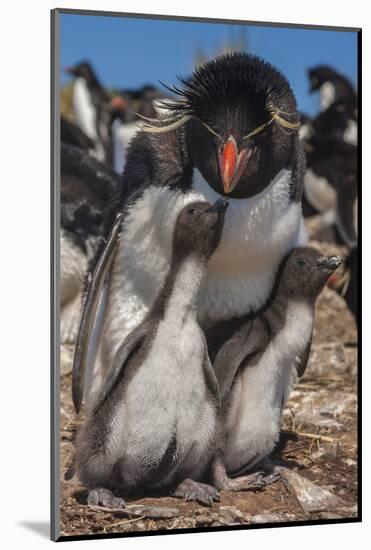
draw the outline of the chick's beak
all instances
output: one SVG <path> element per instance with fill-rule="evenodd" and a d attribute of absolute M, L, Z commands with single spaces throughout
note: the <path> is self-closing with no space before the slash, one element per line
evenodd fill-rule
<path fill-rule="evenodd" d="M 334 272 L 343 262 L 341 257 L 339 256 L 330 256 L 326 257 L 322 257 L 318 259 L 317 264 L 317 265 L 321 271 L 327 274 L 330 274 Z"/>
<path fill-rule="evenodd" d="M 234 137 L 231 135 L 220 152 L 219 153 L 219 167 L 224 193 L 227 194 L 231 193 L 238 183 L 251 157 L 253 151 L 251 148 L 247 149 L 242 149 L 239 153 Z"/>

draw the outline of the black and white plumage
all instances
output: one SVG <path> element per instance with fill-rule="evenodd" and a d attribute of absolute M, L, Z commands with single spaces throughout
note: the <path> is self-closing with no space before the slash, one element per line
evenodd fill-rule
<path fill-rule="evenodd" d="M 344 299 L 350 311 L 353 315 L 356 323 L 358 324 L 358 246 L 356 246 L 350 250 L 350 251 L 344 262 L 344 272 L 339 277 L 335 276 L 330 280 L 330 286 L 340 294 Z"/>
<path fill-rule="evenodd" d="M 321 110 L 325 110 L 333 104 L 333 102 L 340 100 L 345 102 L 355 108 L 357 107 L 357 100 L 356 93 L 352 84 L 345 76 L 338 73 L 337 71 L 330 67 L 325 65 L 319 65 L 308 70 L 308 75 L 310 83 L 310 93 L 316 92 L 320 92 L 320 98 Z"/>
<path fill-rule="evenodd" d="M 315 249 L 304 247 L 290 252 L 280 266 L 273 291 L 266 305 L 255 314 L 217 324 L 207 332 L 207 337 L 210 355 L 220 387 L 223 411 L 222 433 L 219 438 L 219 451 L 217 459 L 222 461 L 229 474 L 256 465 L 269 455 L 278 441 L 282 410 L 297 372 L 302 376 L 307 363 L 312 335 L 315 301 L 330 276 L 341 263 L 339 256 L 324 257 Z M 231 480 L 219 471 L 215 484 L 219 489 L 240 488 L 238 480 Z"/>
<path fill-rule="evenodd" d="M 324 140 L 331 139 L 335 139 L 343 141 L 352 145 L 357 145 L 357 119 L 355 106 L 343 100 L 336 100 L 324 111 L 320 112 L 315 118 L 312 123 L 313 130 L 313 134 Z"/>
<path fill-rule="evenodd" d="M 111 112 L 110 99 L 103 87 L 89 62 L 84 61 L 74 66 L 65 68 L 65 71 L 74 76 L 72 102 L 75 121 L 78 127 L 94 142 L 96 155 L 98 160 L 103 161 L 110 165 L 112 164 L 112 154 L 111 131 L 110 127 L 111 121 Z"/>
<path fill-rule="evenodd" d="M 357 231 L 355 217 L 358 178 L 357 171 L 357 144 L 358 138 L 356 93 L 351 83 L 332 69 L 328 67 L 321 66 L 310 70 L 309 75 L 312 91 L 319 90 L 322 95 L 326 96 L 328 101 L 322 106 L 323 110 L 311 121 L 307 116 L 303 121 L 300 132 L 307 158 L 307 168 L 304 181 L 305 199 L 303 205 L 304 216 L 320 212 L 322 229 L 319 238 L 323 231 L 333 233 L 335 239 L 351 248 L 355 246 L 357 239 Z"/>
<path fill-rule="evenodd" d="M 142 126 L 144 118 L 156 118 L 165 110 L 158 105 L 157 101 L 168 97 L 153 86 L 146 85 L 138 89 L 126 89 L 119 91 L 117 96 L 111 102 L 113 108 L 112 115 L 112 135 L 113 157 L 113 167 L 117 172 L 121 174 L 125 165 L 128 148 L 132 139 Z"/>
<path fill-rule="evenodd" d="M 75 124 L 62 115 L 60 123 L 60 139 L 61 143 L 72 145 L 92 154 L 94 157 L 95 151 L 95 145 L 92 139 L 91 139 Z"/>
<path fill-rule="evenodd" d="M 358 191 L 358 156 L 357 147 L 344 141 L 333 139 L 323 140 L 315 135 L 305 142 L 308 167 L 305 177 L 305 195 L 310 204 L 319 212 L 325 216 L 330 214 L 329 223 L 334 225 L 338 233 L 340 242 L 351 248 L 357 245 L 357 225 L 355 216 Z"/>
<path fill-rule="evenodd" d="M 102 307 L 97 308 L 96 320 L 102 328 L 99 333 L 92 328 L 81 331 L 73 368 L 78 374 L 86 370 L 85 397 L 94 396 L 99 389 L 104 372 L 111 368 L 114 355 L 124 336 L 141 323 L 154 302 L 169 269 L 173 231 L 178 214 L 188 203 L 201 200 L 213 203 L 222 195 L 229 195 L 229 204 L 219 246 L 210 259 L 206 275 L 198 297 L 198 314 L 201 325 L 206 328 L 215 322 L 247 314 L 260 308 L 266 301 L 272 289 L 277 269 L 283 257 L 293 248 L 306 242 L 301 206 L 304 165 L 304 159 L 297 132 L 298 119 L 295 100 L 287 81 L 276 69 L 259 58 L 245 54 L 234 54 L 218 58 L 199 68 L 184 86 L 184 94 L 172 119 L 165 118 L 159 123 L 153 122 L 133 140 L 128 154 L 123 180 L 125 185 L 120 199 L 112 205 L 111 226 L 116 218 L 117 212 L 121 212 L 120 234 L 112 248 L 112 262 L 109 269 L 99 269 L 95 275 L 101 280 L 93 288 L 103 288 L 90 299 L 94 306 L 85 307 L 83 314 L 84 326 L 93 327 L 90 318 L 99 300 Z M 97 356 L 93 370 L 93 357 Z"/>
<path fill-rule="evenodd" d="M 112 171 L 80 148 L 61 142 L 61 168 L 60 223 L 61 227 L 60 240 L 60 263 L 61 277 L 60 281 L 61 303 L 61 343 L 75 343 L 78 328 L 81 298 L 81 291 L 88 268 L 89 263 L 97 251 L 98 245 L 103 235 L 103 223 L 105 211 L 119 185 L 119 177 Z"/>
<path fill-rule="evenodd" d="M 92 407 L 77 439 L 76 462 L 80 479 L 91 491 L 87 501 L 99 498 L 102 489 L 114 488 L 122 491 L 176 485 L 175 495 L 195 499 L 207 505 L 218 499 L 218 493 L 213 487 L 197 482 L 202 478 L 214 454 L 216 427 L 219 403 L 219 389 L 209 358 L 204 334 L 197 321 L 197 295 L 207 268 L 207 260 L 218 245 L 225 211 L 229 203 L 221 199 L 212 206 L 206 202 L 188 204 L 177 217 L 173 240 L 171 266 L 164 285 L 144 321 L 125 338 L 115 354 L 112 370 L 105 379 L 97 400 Z M 75 403 L 79 404 L 80 396 L 75 396 Z"/>

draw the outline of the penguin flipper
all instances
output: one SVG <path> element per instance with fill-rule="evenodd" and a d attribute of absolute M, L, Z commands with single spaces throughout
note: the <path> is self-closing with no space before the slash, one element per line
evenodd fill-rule
<path fill-rule="evenodd" d="M 122 213 L 119 213 L 116 217 L 101 254 L 93 272 L 88 275 L 88 286 L 84 301 L 81 319 L 74 354 L 72 376 L 72 397 L 76 412 L 79 413 L 82 404 L 84 383 L 89 341 L 91 336 L 101 291 L 112 262 L 118 241 L 121 223 Z"/>
<path fill-rule="evenodd" d="M 302 353 L 297 358 L 297 369 L 298 377 L 301 378 L 304 374 L 309 361 L 313 334 L 313 328 L 307 345 Z"/>
<path fill-rule="evenodd" d="M 259 351 L 259 340 L 253 337 L 254 332 L 252 321 L 248 325 L 243 327 L 243 331 L 240 331 L 236 334 L 223 345 L 219 351 L 214 362 L 214 370 L 218 381 L 221 400 L 223 401 L 229 392 L 231 388 L 236 375 L 242 363 L 247 363 L 248 360 Z"/>
<path fill-rule="evenodd" d="M 125 364 L 129 358 L 131 356 L 140 349 L 145 338 L 149 336 L 152 331 L 153 326 L 155 322 L 152 320 L 143 322 L 127 336 L 119 347 L 115 354 L 111 368 L 103 382 L 101 391 L 98 399 L 94 407 L 95 413 L 109 395 L 109 394 L 123 369 L 125 368 Z"/>

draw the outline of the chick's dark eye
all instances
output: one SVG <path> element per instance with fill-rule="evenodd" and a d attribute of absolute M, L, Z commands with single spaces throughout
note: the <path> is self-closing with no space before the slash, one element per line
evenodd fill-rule
<path fill-rule="evenodd" d="M 297 265 L 300 267 L 304 267 L 307 263 L 304 259 L 298 259 L 297 261 Z"/>
<path fill-rule="evenodd" d="M 195 213 L 195 209 L 194 208 L 190 208 L 189 210 L 188 208 L 188 214 L 193 215 Z"/>

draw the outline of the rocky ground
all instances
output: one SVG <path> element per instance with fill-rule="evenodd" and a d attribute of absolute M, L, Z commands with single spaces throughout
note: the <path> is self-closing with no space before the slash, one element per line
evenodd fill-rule
<path fill-rule="evenodd" d="M 274 457 L 282 466 L 280 480 L 258 492 L 221 492 L 220 502 L 209 508 L 165 496 L 127 499 L 127 509 L 114 512 L 99 508 L 89 508 L 86 504 L 86 491 L 75 479 L 66 482 L 63 477 L 73 452 L 73 442 L 78 424 L 71 401 L 71 373 L 72 347 L 64 346 L 61 351 L 61 535 L 75 535 L 173 530 L 195 528 L 311 520 L 315 519 L 348 518 L 357 517 L 357 329 L 343 299 L 334 291 L 326 287 L 318 301 L 312 350 L 309 365 L 304 376 L 295 387 L 284 412 L 282 430 L 282 442 Z M 332 244 L 311 242 L 325 253 L 344 254 L 344 249 Z M 311 232 L 316 226 L 316 219 L 309 222 Z"/>

